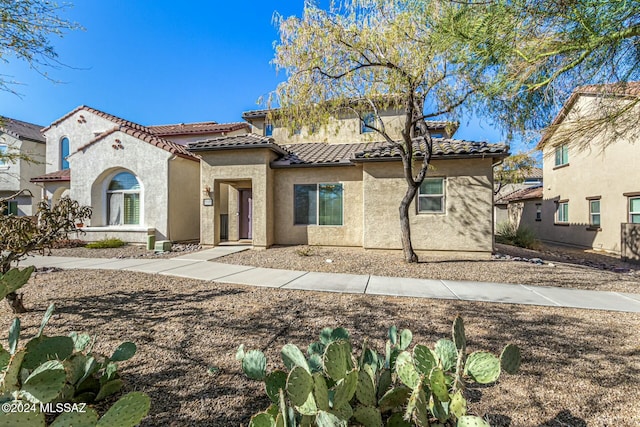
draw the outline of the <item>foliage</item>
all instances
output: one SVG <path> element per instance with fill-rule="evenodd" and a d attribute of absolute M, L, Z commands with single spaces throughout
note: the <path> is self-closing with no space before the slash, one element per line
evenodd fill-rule
<path fill-rule="evenodd" d="M 87 206 L 80 206 L 77 202 L 67 198 L 62 198 L 57 204 L 50 208 L 45 200 L 39 204 L 35 217 L 29 217 L 10 215 L 0 215 L 0 273 L 7 273 L 11 267 L 12 263 L 22 260 L 33 251 L 49 249 L 57 242 L 68 238 L 68 233 L 82 231 L 76 228 L 76 222 L 82 222 L 90 217 L 92 213 L 92 208 Z M 27 312 L 22 303 L 22 296 L 12 292 L 6 297 L 14 313 Z"/>
<path fill-rule="evenodd" d="M 525 226 L 518 226 L 510 222 L 503 222 L 498 224 L 496 234 L 496 242 L 498 243 L 511 245 L 531 249 L 539 249 L 540 244 L 534 232 L 529 228 Z"/>
<path fill-rule="evenodd" d="M 497 194 L 506 184 L 523 183 L 527 173 L 537 166 L 537 161 L 528 153 L 512 154 L 503 160 L 499 165 L 494 168 L 494 182 L 495 186 L 494 190 L 494 194 Z"/>
<path fill-rule="evenodd" d="M 0 61 L 8 62 L 11 57 L 25 62 L 33 69 L 48 78 L 43 69 L 60 66 L 56 56 L 58 56 L 50 40 L 52 36 L 62 37 L 65 31 L 80 29 L 79 25 L 62 18 L 58 14 L 69 5 L 60 6 L 49 0 L 0 0 Z M 5 80 L 5 76 L 0 76 L 0 90 L 9 91 L 15 93 L 11 86 L 17 82 Z"/>
<path fill-rule="evenodd" d="M 512 344 L 506 346 L 499 357 L 484 351 L 477 351 L 467 355 L 463 320 L 458 316 L 453 323 L 452 340 L 440 339 L 432 349 L 418 343 L 409 351 L 413 333 L 406 329 L 398 332 L 396 327 L 390 328 L 384 355 L 378 353 L 364 342 L 359 356 L 353 349 L 348 332 L 342 328 L 322 330 L 319 341 L 309 344 L 306 357 L 296 345 L 288 344 L 282 348 L 281 355 L 286 369 L 266 373 L 267 359 L 261 351 L 253 350 L 245 353 L 244 346 L 239 347 L 236 357 L 242 364 L 242 369 L 249 378 L 264 381 L 266 393 L 273 403 L 268 409 L 253 416 L 249 425 L 254 427 L 267 426 L 344 426 L 356 424 L 366 426 L 426 426 L 433 422 L 448 426 L 489 426 L 482 418 L 467 415 L 466 402 L 463 393 L 467 382 L 489 384 L 497 381 L 502 370 L 514 375 L 518 371 L 520 363 L 520 350 Z"/>
<path fill-rule="evenodd" d="M 41 404 L 76 405 L 101 401 L 121 390 L 123 383 L 118 373 L 118 362 L 129 360 L 136 353 L 136 345 L 130 342 L 122 343 L 110 357 L 102 357 L 92 352 L 95 339 L 86 334 L 72 333 L 68 336 L 44 336 L 43 332 L 55 309 L 52 303 L 45 314 L 37 335 L 23 346 L 19 346 L 20 322 L 16 317 L 9 331 L 9 349 L 0 348 L 0 401 L 2 408 L 0 415 L 0 425 L 44 425 L 45 419 Z M 93 408 L 87 407 L 85 412 L 66 412 L 58 416 L 50 426 L 86 425 L 91 426 L 136 426 L 148 412 L 150 405 L 149 398 L 142 393 L 129 393 L 116 402 L 100 419 Z M 29 411 L 6 411 L 7 406 L 14 408 L 31 408 Z"/>
<path fill-rule="evenodd" d="M 98 241 L 93 242 L 86 244 L 86 247 L 90 249 L 109 248 L 118 248 L 123 246 L 127 243 L 117 238 L 105 238 L 105 239 Z"/>
<path fill-rule="evenodd" d="M 545 129 L 562 104 L 577 86 L 608 83 L 621 83 L 622 91 L 626 82 L 640 79 L 640 0 L 615 1 L 597 0 L 491 0 L 480 2 L 457 2 L 456 7 L 450 8 L 441 21 L 440 30 L 455 40 L 454 49 L 467 64 L 476 68 L 489 82 L 484 88 L 487 104 L 485 112 L 510 132 Z M 620 105 L 616 108 L 607 108 L 606 102 L 600 106 L 607 109 L 606 118 L 598 123 L 585 123 L 584 131 L 593 134 L 594 125 L 604 128 L 621 126 L 621 115 L 630 105 Z M 638 105 L 640 99 L 635 99 L 631 104 Z M 418 3 L 433 3 L 429 0 L 423 0 Z"/>
<path fill-rule="evenodd" d="M 427 118 L 454 119 L 456 112 L 470 100 L 480 79 L 451 55 L 451 39 L 436 31 L 439 17 L 449 7 L 447 3 L 404 1 L 353 0 L 333 3 L 326 11 L 311 1 L 306 2 L 302 18 L 276 16 L 280 36 L 273 61 L 277 69 L 286 71 L 287 80 L 279 85 L 269 101 L 280 106 L 277 114 L 272 112 L 270 118 L 286 123 L 292 130 L 307 126 L 312 129 L 329 124 L 332 118 L 348 116 L 363 120 L 373 114 L 374 121 L 366 121 L 377 137 L 397 149 L 401 157 L 407 188 L 399 208 L 404 255 L 407 262 L 418 262 L 411 244 L 409 210 L 417 192 L 427 173 L 433 150 L 433 141 L 428 131 Z M 403 116 L 399 128 L 388 129 L 383 118 L 391 110 Z"/>

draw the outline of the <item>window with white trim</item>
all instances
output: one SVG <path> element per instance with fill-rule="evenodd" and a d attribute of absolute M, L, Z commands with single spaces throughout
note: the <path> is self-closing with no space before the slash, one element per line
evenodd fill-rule
<path fill-rule="evenodd" d="M 599 198 L 593 200 L 589 200 L 589 216 L 590 226 L 595 227 L 600 227 L 601 223 L 601 210 L 600 212 L 601 207 Z"/>
<path fill-rule="evenodd" d="M 108 221 L 108 225 L 136 225 L 140 224 L 140 185 L 136 177 L 129 172 L 121 172 L 114 176 L 110 183 L 107 191 Z"/>
<path fill-rule="evenodd" d="M 376 125 L 376 116 L 372 113 L 368 113 L 363 116 L 361 123 L 361 133 L 367 133 L 374 132 L 374 129 L 373 129 Z"/>
<path fill-rule="evenodd" d="M 629 222 L 631 223 L 640 224 L 640 197 L 633 197 L 629 198 Z"/>
<path fill-rule="evenodd" d="M 294 184 L 294 225 L 330 225 L 339 226 L 343 225 L 343 186 L 339 183 L 326 183 L 322 184 Z"/>
<path fill-rule="evenodd" d="M 558 146 L 555 148 L 555 166 L 561 166 L 569 163 L 568 154 L 568 146 L 567 144 L 563 144 Z"/>
<path fill-rule="evenodd" d="M 556 223 L 565 224 L 569 224 L 568 211 L 569 202 L 567 201 L 562 201 L 557 204 L 556 213 Z"/>
<path fill-rule="evenodd" d="M 418 213 L 443 213 L 445 208 L 445 183 L 444 178 L 425 178 L 419 188 L 418 197 Z"/>

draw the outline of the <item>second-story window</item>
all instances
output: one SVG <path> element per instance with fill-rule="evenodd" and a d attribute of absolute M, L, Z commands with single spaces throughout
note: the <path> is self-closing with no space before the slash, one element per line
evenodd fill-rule
<path fill-rule="evenodd" d="M 264 130 L 264 136 L 268 136 L 269 137 L 273 135 L 273 124 L 271 123 L 265 123 Z"/>
<path fill-rule="evenodd" d="M 555 148 L 555 166 L 561 166 L 569 163 L 568 154 L 568 148 L 567 144 L 563 144 L 558 146 Z"/>
<path fill-rule="evenodd" d="M 361 133 L 367 133 L 374 132 L 374 128 L 376 124 L 376 118 L 374 114 L 372 113 L 367 113 L 369 114 L 365 114 L 362 118 L 361 127 Z"/>
<path fill-rule="evenodd" d="M 62 170 L 69 169 L 69 163 L 67 159 L 69 155 L 69 140 L 67 137 L 63 137 L 60 142 L 60 169 Z"/>

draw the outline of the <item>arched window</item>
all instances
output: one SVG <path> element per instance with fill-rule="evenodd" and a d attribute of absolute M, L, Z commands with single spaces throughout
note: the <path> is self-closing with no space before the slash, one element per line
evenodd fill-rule
<path fill-rule="evenodd" d="M 69 140 L 67 137 L 63 137 L 60 142 L 60 169 L 62 170 L 69 169 L 69 164 L 67 158 L 69 155 Z"/>
<path fill-rule="evenodd" d="M 136 177 L 132 174 L 128 172 L 121 172 L 114 176 L 109 185 L 107 192 L 108 218 L 108 224 L 113 225 L 140 224 L 140 185 Z"/>

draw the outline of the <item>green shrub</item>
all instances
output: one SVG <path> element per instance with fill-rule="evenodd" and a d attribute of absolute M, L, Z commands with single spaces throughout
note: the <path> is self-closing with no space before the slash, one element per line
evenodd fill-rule
<path fill-rule="evenodd" d="M 509 222 L 504 222 L 497 225 L 496 240 L 497 243 L 506 244 L 531 249 L 539 249 L 540 244 L 536 237 L 534 232 L 529 228 L 525 226 L 516 227 L 518 226 Z"/>
<path fill-rule="evenodd" d="M 150 400 L 147 395 L 137 392 L 130 393 L 122 397 L 100 418 L 95 409 L 84 405 L 98 402 L 120 391 L 123 385 L 118 372 L 118 362 L 126 361 L 136 353 L 136 345 L 130 342 L 122 343 L 110 357 L 102 357 L 91 352 L 95 339 L 86 334 L 72 333 L 68 336 L 44 336 L 43 331 L 54 310 L 52 303 L 45 314 L 38 332 L 25 346 L 19 346 L 20 320 L 15 318 L 9 332 L 8 351 L 0 346 L 0 425 L 45 425 L 49 406 L 53 413 L 60 412 L 53 409 L 60 406 L 78 408 L 83 410 L 61 413 L 49 426 L 113 426 L 132 427 L 138 424 L 147 414 L 150 408 Z M 23 408 L 32 408 L 26 412 Z"/>
<path fill-rule="evenodd" d="M 377 352 L 364 341 L 360 354 L 356 354 L 347 331 L 342 328 L 322 330 L 319 341 L 308 345 L 307 356 L 294 344 L 286 344 L 280 353 L 286 369 L 267 372 L 267 359 L 260 350 L 244 351 L 244 345 L 239 348 L 236 357 L 241 362 L 243 371 L 249 378 L 265 382 L 265 390 L 272 403 L 270 407 L 252 417 L 248 427 L 273 426 L 348 426 L 352 425 L 373 426 L 426 426 L 433 425 L 465 427 L 473 426 L 484 427 L 489 425 L 481 418 L 468 415 L 463 391 L 468 381 L 483 384 L 495 383 L 502 370 L 513 375 L 520 367 L 520 350 L 514 345 L 507 345 L 499 357 L 484 351 L 477 351 L 467 355 L 463 320 L 458 316 L 453 323 L 453 340 L 443 339 L 437 341 L 433 349 L 417 344 L 409 351 L 413 333 L 406 329 L 398 332 L 396 327 L 390 328 L 384 355 Z"/>
<path fill-rule="evenodd" d="M 107 238 L 105 239 L 87 244 L 86 247 L 90 249 L 115 248 L 123 247 L 127 243 L 117 238 Z"/>

